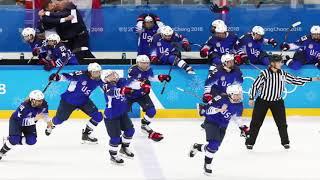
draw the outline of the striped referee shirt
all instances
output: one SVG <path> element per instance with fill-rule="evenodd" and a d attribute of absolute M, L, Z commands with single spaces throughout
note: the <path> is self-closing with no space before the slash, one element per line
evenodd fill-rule
<path fill-rule="evenodd" d="M 292 84 L 300 86 L 304 85 L 307 82 L 311 82 L 313 78 L 307 78 L 297 77 L 292 75 L 288 73 L 283 70 L 279 70 L 276 72 L 274 72 L 269 68 L 262 71 L 259 76 L 254 82 L 251 88 L 251 90 L 249 96 L 250 99 L 253 100 L 259 92 L 259 97 L 264 100 L 269 101 L 277 101 L 283 98 L 281 96 L 284 90 L 285 84 L 286 83 Z"/>

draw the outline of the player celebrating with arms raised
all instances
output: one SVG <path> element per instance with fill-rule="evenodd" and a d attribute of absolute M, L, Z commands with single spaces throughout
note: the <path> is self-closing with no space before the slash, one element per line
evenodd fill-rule
<path fill-rule="evenodd" d="M 52 120 L 53 124 L 57 125 L 61 124 L 68 119 L 71 114 L 74 110 L 79 109 L 91 117 L 84 130 L 82 134 L 82 140 L 85 142 L 91 142 L 96 143 L 98 140 L 94 137 L 92 135 L 93 130 L 103 118 L 102 113 L 98 111 L 98 109 L 91 99 L 89 98 L 92 92 L 98 87 L 102 87 L 103 83 L 100 79 L 101 67 L 98 63 L 89 63 L 87 71 L 77 71 L 73 73 L 69 73 L 55 74 L 50 75 L 49 80 L 52 81 L 70 81 L 67 91 L 62 94 L 59 106 L 55 116 Z M 52 134 L 48 131 L 48 135 Z"/>

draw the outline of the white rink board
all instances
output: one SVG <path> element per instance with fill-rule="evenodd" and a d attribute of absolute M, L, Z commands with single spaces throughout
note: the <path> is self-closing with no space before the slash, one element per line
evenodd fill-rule
<path fill-rule="evenodd" d="M 210 177 L 204 176 L 202 168 L 204 156 L 200 153 L 191 160 L 187 155 L 190 146 L 195 142 L 205 142 L 205 132 L 200 128 L 201 120 L 157 120 L 152 123 L 153 128 L 164 134 L 163 142 L 157 143 L 147 139 L 145 134 L 139 130 L 140 121 L 134 120 L 136 132 L 131 146 L 135 153 L 135 159 L 125 159 L 125 166 L 115 166 L 110 163 L 107 148 L 108 137 L 103 122 L 96 129 L 95 134 L 99 139 L 100 143 L 96 145 L 80 144 L 81 130 L 85 125 L 86 121 L 68 121 L 55 129 L 49 138 L 44 135 L 44 122 L 38 123 L 38 143 L 34 146 L 17 146 L 0 161 L 0 180 L 72 180 L 130 179 L 197 179 L 238 180 L 320 180 L 319 168 L 320 158 L 320 117 L 289 117 L 289 133 L 292 149 L 284 150 L 280 143 L 280 139 L 274 122 L 269 119 L 264 122 L 253 151 L 245 150 L 244 139 L 239 137 L 239 131 L 235 124 L 231 123 L 221 147 L 214 157 L 213 162 L 214 175 Z M 0 121 L 0 137 L 7 136 L 8 132 L 8 121 Z"/>

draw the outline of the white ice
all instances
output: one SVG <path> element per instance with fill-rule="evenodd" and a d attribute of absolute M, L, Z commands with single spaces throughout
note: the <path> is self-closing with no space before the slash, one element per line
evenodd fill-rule
<path fill-rule="evenodd" d="M 55 129 L 50 137 L 46 137 L 44 133 L 45 123 L 38 123 L 38 143 L 33 146 L 15 146 L 0 162 L 0 180 L 14 180 L 18 179 L 29 180 L 74 180 L 131 179 L 205 179 L 228 180 L 256 180 L 260 179 L 267 180 L 320 180 L 320 117 L 288 117 L 289 135 L 291 142 L 291 150 L 285 150 L 281 145 L 276 126 L 273 120 L 269 118 L 264 122 L 253 151 L 248 151 L 244 145 L 244 139 L 239 136 L 239 131 L 235 124 L 230 124 L 225 138 L 219 150 L 214 156 L 213 165 L 213 176 L 209 177 L 203 174 L 203 165 L 204 155 L 199 153 L 192 159 L 187 156 L 190 147 L 194 142 L 205 143 L 205 132 L 200 128 L 201 120 L 171 119 L 156 120 L 151 124 L 154 129 L 164 134 L 164 139 L 158 143 L 150 141 L 139 129 L 140 122 L 135 118 L 134 122 L 136 131 L 131 147 L 136 155 L 133 160 L 125 159 L 125 166 L 117 166 L 110 163 L 108 151 L 108 137 L 103 122 L 96 129 L 95 134 L 99 139 L 99 145 L 80 144 L 81 130 L 85 125 L 86 121 L 82 120 L 70 120 Z M 8 136 L 8 121 L 0 120 L 0 137 Z"/>

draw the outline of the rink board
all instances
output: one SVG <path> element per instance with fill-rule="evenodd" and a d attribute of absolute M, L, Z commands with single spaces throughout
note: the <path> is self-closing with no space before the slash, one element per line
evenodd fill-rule
<path fill-rule="evenodd" d="M 178 87 L 202 97 L 204 83 L 207 76 L 208 65 L 193 65 L 197 75 L 192 76 L 187 74 L 180 69 L 174 68 L 172 72 L 172 80 L 167 86 L 163 95 L 160 94 L 163 84 L 156 82 L 152 83 L 152 91 L 151 96 L 158 111 L 157 117 L 162 118 L 174 117 L 181 118 L 193 118 L 198 117 L 196 109 L 197 105 L 201 100 L 189 94 L 177 90 Z M 30 91 L 36 89 L 43 89 L 48 83 L 47 79 L 50 73 L 43 71 L 41 67 L 37 66 L 1 66 L 0 71 L 0 118 L 8 118 L 10 115 L 27 96 Z M 284 94 L 285 101 L 288 115 L 301 115 L 320 116 L 320 100 L 319 94 L 316 90 L 320 88 L 320 82 L 312 82 L 300 87 L 287 85 Z M 55 82 L 50 86 L 45 94 L 49 105 L 49 109 L 53 111 L 50 115 L 54 115 L 60 99 L 60 94 L 67 90 L 68 82 Z M 244 115 L 250 117 L 252 109 L 248 107 L 248 91 L 254 80 L 260 71 L 250 66 L 243 66 L 242 69 L 244 76 L 244 82 L 243 86 L 244 92 L 244 104 L 245 108 Z M 101 111 L 105 106 L 105 101 L 101 90 L 98 87 L 91 95 L 92 99 Z M 303 69 L 298 71 L 289 71 L 293 74 L 301 76 L 319 76 L 319 70 L 311 66 L 307 66 Z M 113 66 L 103 66 L 104 70 L 109 68 L 117 70 L 127 76 L 128 65 L 121 65 Z M 154 74 L 167 73 L 169 68 L 168 66 L 153 66 Z M 86 69 L 86 66 L 75 66 L 71 67 L 65 67 L 61 72 L 69 72 Z M 140 110 L 138 106 L 134 106 L 130 117 L 140 117 Z M 72 117 L 75 118 L 82 118 L 86 117 L 80 111 L 76 111 Z M 56 71 L 55 68 L 51 73 Z M 263 68 L 263 66 L 258 67 Z"/>

